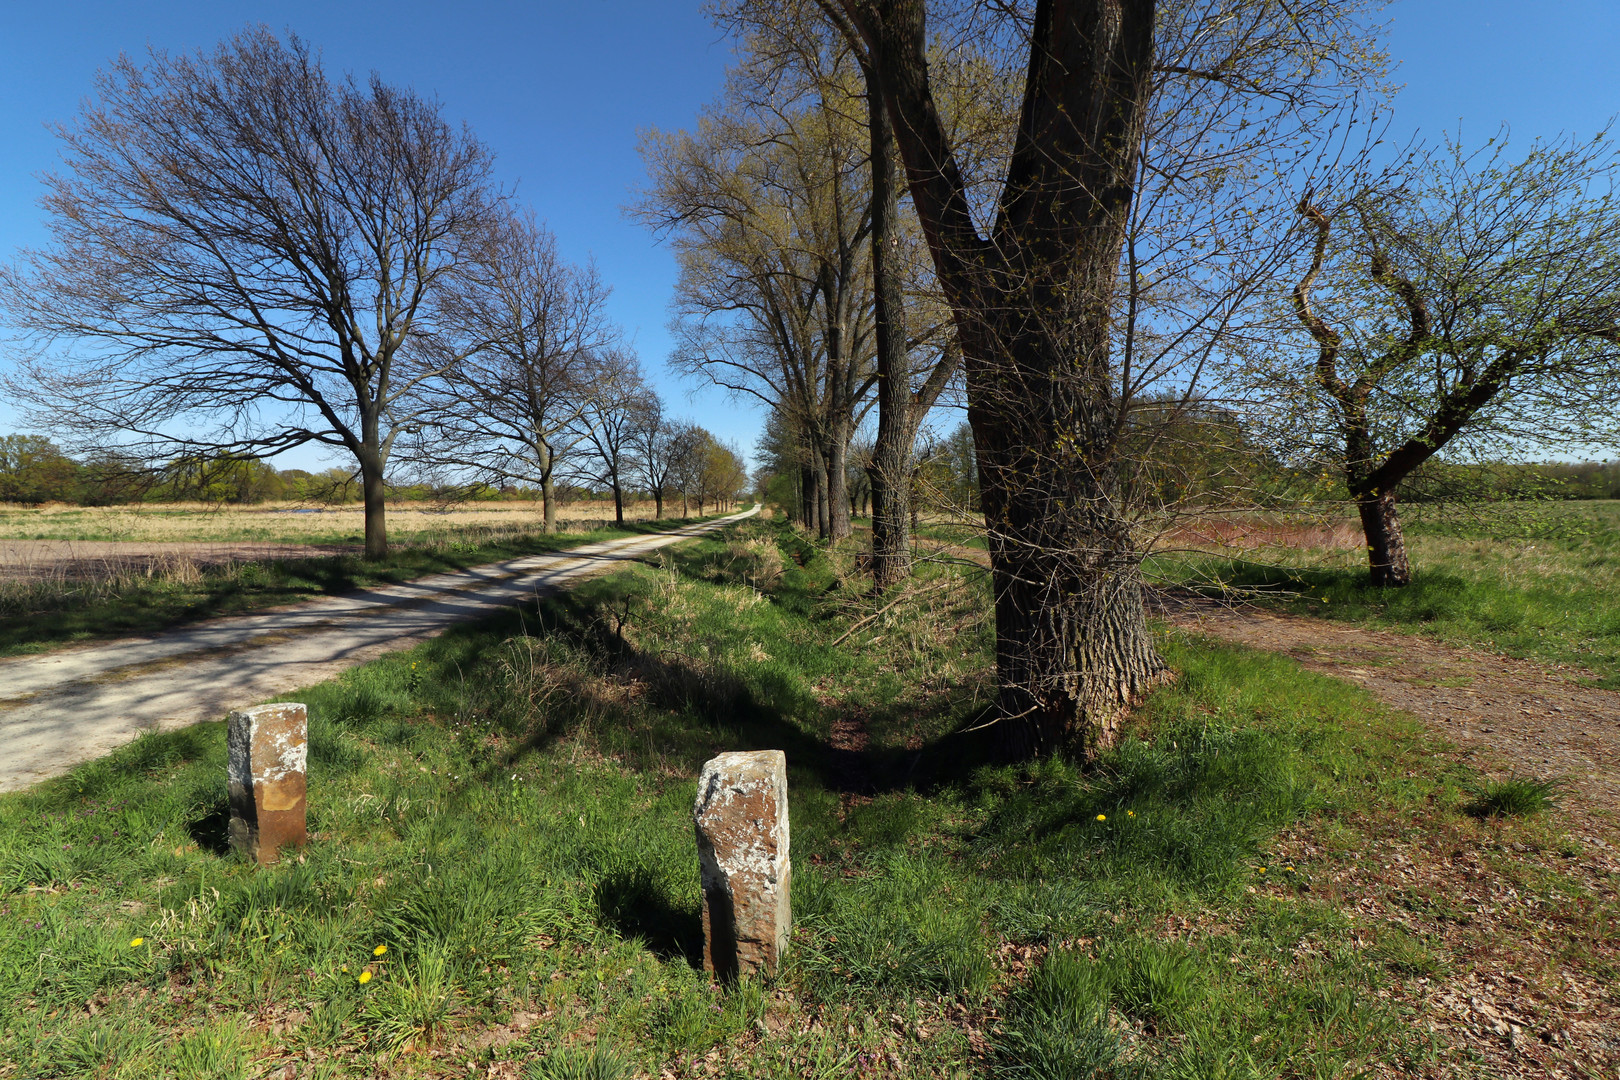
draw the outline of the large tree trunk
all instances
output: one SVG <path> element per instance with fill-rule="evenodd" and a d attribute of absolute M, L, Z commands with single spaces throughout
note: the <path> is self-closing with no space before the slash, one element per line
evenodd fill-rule
<path fill-rule="evenodd" d="M 1411 568 L 1398 515 L 1396 498 L 1393 490 L 1359 495 L 1357 502 L 1368 551 L 1372 582 L 1377 587 L 1402 587 L 1411 583 Z"/>
<path fill-rule="evenodd" d="M 1108 384 L 1106 320 L 1072 320 L 1055 335 L 1038 331 L 1022 335 L 1003 324 L 997 337 L 1014 345 L 990 365 L 969 355 L 969 382 L 979 390 L 968 412 L 979 449 L 981 500 L 988 529 L 996 610 L 998 683 L 1006 753 L 1019 758 L 1066 750 L 1088 759 L 1117 742 L 1123 713 L 1166 675 L 1145 621 L 1138 559 L 1111 455 L 1115 410 Z M 1019 310 L 1017 301 L 1002 310 Z"/>
<path fill-rule="evenodd" d="M 617 473 L 612 476 L 611 484 L 613 496 L 615 513 L 615 522 L 617 526 L 623 527 L 625 523 L 624 516 L 622 488 Z"/>
<path fill-rule="evenodd" d="M 835 434 L 826 450 L 827 502 L 829 514 L 827 538 L 830 542 L 836 542 L 852 536 L 851 510 L 848 492 L 847 457 L 848 439 Z"/>
<path fill-rule="evenodd" d="M 828 505 L 828 472 L 826 460 L 820 449 L 812 449 L 812 467 L 814 474 L 814 505 L 816 518 L 815 529 L 819 538 L 826 540 L 830 535 L 830 515 Z"/>
<path fill-rule="evenodd" d="M 364 557 L 368 560 L 379 560 L 387 557 L 388 551 L 385 518 L 386 505 L 382 463 L 374 452 L 367 452 L 360 456 L 364 518 Z"/>
<path fill-rule="evenodd" d="M 813 468 L 807 463 L 799 468 L 799 520 L 807 532 L 816 531 L 818 526 L 815 510 L 815 480 Z"/>
<path fill-rule="evenodd" d="M 555 463 L 553 454 L 548 444 L 543 439 L 537 443 L 538 463 L 540 467 L 543 514 L 543 531 L 548 534 L 555 532 L 556 524 L 554 481 Z"/>
<path fill-rule="evenodd" d="M 655 485 L 653 488 L 653 495 L 655 503 L 655 520 L 662 520 L 664 516 L 664 496 L 662 486 Z"/>
<path fill-rule="evenodd" d="M 868 100 L 871 188 L 871 237 L 878 408 L 878 426 L 869 475 L 872 505 L 872 568 L 875 587 L 882 589 L 911 575 L 911 534 L 907 526 L 910 515 L 912 459 L 920 411 L 913 399 L 907 360 L 906 329 L 900 268 L 892 250 L 899 214 L 895 167 L 894 131 L 883 100 L 880 78 L 872 64 L 863 64 Z"/>
<path fill-rule="evenodd" d="M 910 523 L 913 517 L 912 482 L 916 428 L 915 412 L 908 401 L 885 409 L 881 381 L 878 432 L 870 468 L 873 537 L 872 566 L 875 586 L 881 589 L 905 579 L 912 570 L 911 534 Z"/>

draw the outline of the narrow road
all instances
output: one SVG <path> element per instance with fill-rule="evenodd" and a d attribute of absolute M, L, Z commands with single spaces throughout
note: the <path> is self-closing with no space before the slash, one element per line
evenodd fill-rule
<path fill-rule="evenodd" d="M 479 618 L 537 595 L 558 591 L 576 580 L 676 542 L 721 528 L 759 512 L 757 506 L 747 511 L 665 533 L 616 539 L 315 601 L 292 608 L 220 619 L 168 633 L 0 661 L 0 791 L 17 790 L 107 753 L 147 730 L 168 730 L 222 717 L 225 712 L 331 678 L 343 670 L 433 637 L 452 624 Z"/>

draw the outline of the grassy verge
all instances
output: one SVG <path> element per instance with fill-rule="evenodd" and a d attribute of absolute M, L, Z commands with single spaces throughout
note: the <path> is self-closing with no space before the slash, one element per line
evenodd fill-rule
<path fill-rule="evenodd" d="M 1185 556 L 1155 560 L 1148 569 L 1158 579 L 1210 588 L 1246 590 L 1299 615 L 1411 630 L 1462 645 L 1482 644 L 1507 654 L 1588 668 L 1600 686 L 1620 689 L 1620 608 L 1608 600 L 1620 592 L 1620 503 L 1591 502 L 1556 505 L 1531 517 L 1498 515 L 1487 519 L 1421 516 L 1408 529 L 1415 580 L 1403 589 L 1376 589 L 1369 584 L 1363 552 L 1271 548 L 1245 557 Z"/>
<path fill-rule="evenodd" d="M 38 652 L 63 644 L 151 633 L 205 619 L 351 591 L 627 535 L 665 531 L 699 519 L 670 519 L 582 533 L 534 533 L 518 531 L 492 535 L 488 529 L 426 543 L 393 545 L 386 560 L 368 561 L 354 555 L 238 563 L 228 567 L 201 569 L 183 562 L 179 571 L 155 574 L 115 573 L 89 580 L 51 579 L 0 580 L 0 657 Z"/>
<path fill-rule="evenodd" d="M 1399 1075 L 1469 1065 L 1468 1053 L 1414 1022 L 1411 987 L 1467 960 L 1417 918 L 1372 918 L 1357 907 L 1358 870 L 1390 844 L 1484 852 L 1488 872 L 1543 904 L 1530 914 L 1558 931 L 1556 969 L 1613 974 L 1615 904 L 1569 872 L 1525 867 L 1498 852 L 1562 845 L 1555 817 L 1472 817 L 1476 776 L 1357 690 L 1268 656 L 1174 636 L 1164 646 L 1181 677 L 1141 709 L 1130 741 L 1089 772 L 1057 762 L 993 768 L 963 728 L 980 714 L 989 685 L 984 582 L 959 567 L 931 567 L 915 593 L 838 646 L 853 613 L 876 610 L 825 555 L 792 535 L 755 522 L 666 553 L 664 570 L 637 566 L 545 604 L 522 638 L 472 625 L 294 696 L 311 705 L 311 847 L 269 871 L 244 866 L 224 851 L 224 731 L 218 723 L 150 738 L 0 804 L 0 1077 L 827 1077 L 1339 1077 L 1365 1068 Z M 719 749 L 784 748 L 790 764 L 796 929 L 781 976 L 719 991 L 697 971 L 699 895 L 690 817 L 698 765 Z"/>

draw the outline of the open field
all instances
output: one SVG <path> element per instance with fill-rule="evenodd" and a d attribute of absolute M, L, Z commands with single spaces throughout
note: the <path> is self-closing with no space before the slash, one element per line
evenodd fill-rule
<path fill-rule="evenodd" d="M 0 551 L 10 544 L 50 544 L 81 552 L 84 556 L 71 564 L 26 563 L 29 573 L 0 574 L 0 657 L 38 651 L 69 643 L 147 634 L 220 616 L 271 607 L 550 551 L 612 537 L 676 527 L 688 519 L 629 522 L 624 529 L 606 527 L 584 532 L 538 533 L 533 523 L 515 519 L 499 525 L 469 522 L 436 533 L 418 532 L 413 540 L 393 542 L 386 560 L 365 561 L 356 549 L 306 544 L 277 544 L 265 541 L 158 542 L 154 541 L 0 541 Z"/>
<path fill-rule="evenodd" d="M 318 545 L 362 543 L 364 514 L 358 505 L 333 507 L 269 503 L 244 507 L 213 507 L 203 504 L 161 504 L 107 507 L 81 507 L 56 504 L 35 508 L 0 503 L 0 541 L 88 541 L 162 545 L 180 543 L 220 544 L 242 542 Z M 476 542 L 506 534 L 537 531 L 543 519 L 539 502 L 502 502 L 459 503 L 442 508 L 420 503 L 389 503 L 387 521 L 391 541 L 426 543 L 461 539 Z M 612 502 L 582 501 L 559 506 L 557 522 L 563 531 L 587 532 L 614 524 Z M 655 504 L 646 502 L 626 506 L 626 522 L 651 521 Z M 0 551 L 26 549 L 0 542 Z"/>
<path fill-rule="evenodd" d="M 1208 594 L 1277 605 L 1293 613 L 1337 621 L 1407 629 L 1459 645 L 1473 645 L 1519 657 L 1538 658 L 1584 670 L 1602 686 L 1620 687 L 1620 501 L 1595 501 L 1501 507 L 1484 516 L 1440 515 L 1427 508 L 1405 509 L 1415 580 L 1405 589 L 1378 590 L 1367 584 L 1366 556 L 1359 546 L 1314 538 L 1308 543 L 1258 543 L 1264 533 L 1248 532 L 1240 544 L 1187 543 L 1189 549 L 1148 561 L 1150 579 L 1193 586 Z"/>
<path fill-rule="evenodd" d="M 995 768 L 970 733 L 990 689 L 991 638 L 983 577 L 964 565 L 927 566 L 912 595 L 841 642 L 857 617 L 878 611 L 844 561 L 765 523 L 672 550 L 662 568 L 637 566 L 545 604 L 526 635 L 474 625 L 292 696 L 311 705 L 312 844 L 301 858 L 257 872 L 222 849 L 224 732 L 218 723 L 151 738 L 0 803 L 0 1076 L 664 1078 L 755 1077 L 1429 1077 L 1610 1075 L 1620 1062 L 1618 831 L 1603 815 L 1487 782 L 1510 767 L 1483 748 L 1469 755 L 1358 689 L 1278 657 L 1171 631 L 1162 644 L 1180 676 L 1138 711 L 1127 744 L 1085 772 L 1058 762 Z M 784 748 L 790 765 L 796 929 L 782 975 L 716 990 L 695 969 L 699 895 L 690 816 L 698 765 L 718 749 Z"/>

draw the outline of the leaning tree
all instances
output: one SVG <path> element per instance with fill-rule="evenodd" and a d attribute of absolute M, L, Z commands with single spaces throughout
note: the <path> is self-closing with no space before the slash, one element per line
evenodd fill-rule
<path fill-rule="evenodd" d="M 1534 146 L 1522 160 L 1512 160 L 1504 137 L 1472 152 L 1455 142 L 1409 157 L 1397 182 L 1355 188 L 1335 205 L 1308 195 L 1297 208 L 1309 241 L 1290 300 L 1295 347 L 1258 349 L 1251 372 L 1256 386 L 1268 390 L 1273 420 L 1294 445 L 1339 470 L 1363 525 L 1373 584 L 1404 587 L 1412 576 L 1397 508 L 1403 482 L 1434 455 L 1467 447 L 1581 445 L 1602 436 L 1620 390 L 1620 157 L 1606 133 L 1593 140 L 1566 139 Z"/>
<path fill-rule="evenodd" d="M 153 50 L 143 65 L 124 55 L 97 77 L 96 94 L 76 123 L 59 129 L 66 167 L 46 177 L 45 207 L 52 243 L 0 272 L 0 310 L 27 338 L 24 357 L 4 385 L 38 423 L 78 448 L 113 447 L 154 460 L 229 455 L 263 457 L 306 443 L 332 447 L 352 457 L 362 482 L 367 558 L 386 554 L 384 474 L 396 435 L 413 423 L 408 405 L 422 370 L 406 375 L 398 359 L 433 319 L 435 298 L 450 279 L 479 258 L 499 196 L 490 188 L 491 153 L 465 129 L 446 122 L 439 104 L 380 80 L 332 79 L 305 42 L 261 28 L 246 30 L 206 53 L 176 56 Z"/>

